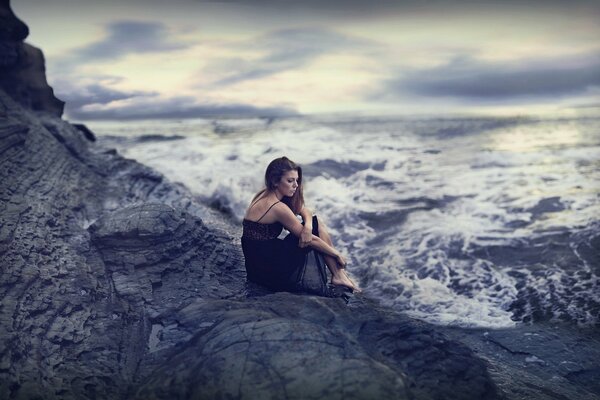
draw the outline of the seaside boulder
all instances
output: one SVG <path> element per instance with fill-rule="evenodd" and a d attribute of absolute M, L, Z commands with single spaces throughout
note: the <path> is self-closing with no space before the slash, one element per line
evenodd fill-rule
<path fill-rule="evenodd" d="M 402 372 L 371 357 L 350 335 L 332 326 L 328 327 L 301 318 L 295 319 L 281 316 L 274 310 L 269 309 L 267 302 L 276 308 L 284 307 L 291 301 L 304 303 L 318 301 L 310 298 L 297 298 L 289 294 L 280 294 L 267 297 L 261 301 L 233 302 L 229 301 L 195 303 L 179 312 L 178 316 L 187 321 L 192 318 L 198 327 L 194 336 L 186 343 L 164 358 L 164 364 L 155 370 L 143 383 L 135 397 L 140 399 L 159 398 L 163 399 L 182 398 L 208 399 L 223 398 L 257 399 L 265 398 L 332 399 L 410 399 Z M 316 306 L 315 311 L 325 311 Z"/>
<path fill-rule="evenodd" d="M 354 298 L 349 305 L 341 299 L 306 296 L 283 292 L 245 299 L 223 300 L 197 300 L 176 311 L 156 316 L 153 320 L 150 350 L 141 363 L 138 388 L 134 398 L 145 399 L 194 398 L 199 399 L 225 398 L 372 399 L 501 399 L 487 372 L 485 363 L 475 357 L 469 349 L 438 334 L 428 325 L 380 308 L 366 298 Z"/>
<path fill-rule="evenodd" d="M 232 248 L 230 238 L 207 228 L 199 218 L 165 204 L 157 203 L 142 203 L 131 205 L 104 215 L 89 227 L 92 243 L 99 251 L 116 290 L 117 294 L 128 299 L 140 307 L 148 306 L 156 312 L 175 307 L 180 307 L 194 298 L 214 298 L 229 297 L 242 291 L 244 275 L 241 266 L 241 252 Z"/>

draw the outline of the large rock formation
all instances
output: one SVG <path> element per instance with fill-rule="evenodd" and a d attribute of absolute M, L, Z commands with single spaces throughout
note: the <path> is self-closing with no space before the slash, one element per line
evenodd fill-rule
<path fill-rule="evenodd" d="M 353 299 L 348 306 L 343 299 L 329 299 L 283 293 L 271 294 L 247 287 L 238 240 L 239 230 L 195 201 L 184 189 L 168 182 L 160 174 L 89 142 L 79 130 L 57 117 L 25 110 L 0 90 L 0 255 L 3 268 L 0 277 L 0 398 L 182 398 L 191 397 L 278 398 L 283 395 L 299 398 L 410 398 L 414 393 L 424 398 L 438 398 L 449 392 L 461 393 L 461 398 L 494 398 L 496 392 L 483 363 L 464 346 L 448 340 L 426 325 L 378 308 L 365 299 Z"/>
<path fill-rule="evenodd" d="M 29 33 L 28 27 L 14 15 L 9 5 L 9 0 L 0 0 L 0 87 L 14 99 L 27 108 L 39 111 L 45 111 L 53 115 L 61 117 L 65 103 L 55 97 L 52 89 L 47 82 L 45 72 L 45 64 L 43 53 L 38 49 L 28 44 L 23 42 Z"/>

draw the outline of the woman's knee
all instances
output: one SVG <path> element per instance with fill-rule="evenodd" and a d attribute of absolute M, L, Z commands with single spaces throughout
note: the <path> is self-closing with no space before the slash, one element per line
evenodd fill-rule
<path fill-rule="evenodd" d="M 321 217 L 319 217 L 318 220 L 319 225 L 323 230 L 327 230 L 327 226 L 325 220 Z M 316 218 L 317 217 L 316 215 L 312 218 Z"/>
<path fill-rule="evenodd" d="M 325 223 L 324 223 L 322 218 L 317 218 L 317 216 L 313 214 L 313 234 L 320 237 L 326 241 L 330 240 L 329 232 L 328 231 Z M 315 233 L 315 226 L 316 228 L 317 233 Z"/>

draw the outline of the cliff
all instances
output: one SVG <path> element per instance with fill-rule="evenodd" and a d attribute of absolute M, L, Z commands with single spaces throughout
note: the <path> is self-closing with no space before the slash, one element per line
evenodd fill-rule
<path fill-rule="evenodd" d="M 14 15 L 9 5 L 9 0 L 0 0 L 0 87 L 15 100 L 26 108 L 38 111 L 44 111 L 56 116 L 61 117 L 65 103 L 55 97 L 52 88 L 48 85 L 45 74 L 45 62 L 42 51 L 24 42 L 29 33 L 28 27 Z"/>

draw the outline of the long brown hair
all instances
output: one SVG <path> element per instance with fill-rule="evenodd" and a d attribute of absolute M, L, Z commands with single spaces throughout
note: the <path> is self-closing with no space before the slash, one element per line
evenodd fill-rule
<path fill-rule="evenodd" d="M 284 174 L 289 171 L 295 170 L 298 174 L 298 186 L 293 196 L 289 197 L 285 196 L 281 201 L 287 205 L 295 214 L 298 214 L 302 209 L 304 205 L 302 175 L 302 168 L 287 157 L 284 156 L 273 160 L 269 163 L 265 172 L 265 188 L 263 189 L 255 195 L 252 201 L 253 202 L 266 192 L 270 192 L 274 191 Z"/>

